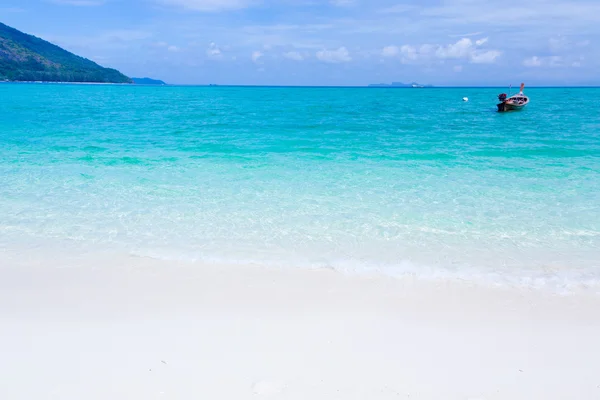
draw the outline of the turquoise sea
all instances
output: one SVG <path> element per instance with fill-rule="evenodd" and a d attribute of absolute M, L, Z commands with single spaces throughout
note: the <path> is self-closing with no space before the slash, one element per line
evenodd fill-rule
<path fill-rule="evenodd" d="M 227 87 L 165 87 L 80 85 L 0 84 L 0 249 L 80 251 L 86 249 L 191 262 L 258 264 L 292 268 L 331 268 L 342 271 L 404 275 L 559 288 L 576 285 L 600 286 L 600 100 L 600 89 L 566 88 L 526 88 L 532 103 L 522 113 L 495 113 L 496 95 L 507 89 L 439 89 L 291 88 Z"/>

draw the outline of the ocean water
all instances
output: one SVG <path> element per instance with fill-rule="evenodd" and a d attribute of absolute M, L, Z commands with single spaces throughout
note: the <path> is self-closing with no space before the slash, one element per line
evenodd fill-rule
<path fill-rule="evenodd" d="M 600 89 L 525 89 L 532 102 L 522 113 L 495 113 L 496 94 L 507 89 L 412 89 L 183 87 L 2 84 L 0 88 L 0 248 L 75 251 L 85 248 L 148 257 L 196 262 L 259 264 L 286 267 L 332 268 L 342 271 L 376 273 L 553 287 L 600 286 L 600 106 Z"/>

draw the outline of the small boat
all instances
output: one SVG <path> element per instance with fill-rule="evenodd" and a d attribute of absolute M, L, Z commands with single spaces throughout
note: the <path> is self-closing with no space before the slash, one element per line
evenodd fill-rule
<path fill-rule="evenodd" d="M 525 84 L 522 83 L 518 94 L 508 97 L 504 92 L 498 96 L 499 104 L 497 104 L 498 112 L 514 111 L 521 110 L 530 102 L 529 97 L 523 94 Z"/>

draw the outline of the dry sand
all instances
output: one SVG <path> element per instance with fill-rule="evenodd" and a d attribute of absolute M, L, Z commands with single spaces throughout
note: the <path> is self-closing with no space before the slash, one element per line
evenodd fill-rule
<path fill-rule="evenodd" d="M 217 266 L 178 263 L 131 257 L 84 255 L 73 258 L 49 259 L 41 254 L 0 254 L 0 400 L 234 399 L 524 399 L 600 399 L 600 295 L 590 294 L 555 295 L 538 290 L 482 287 L 466 282 L 350 276 L 327 270 L 270 269 L 245 266 Z"/>

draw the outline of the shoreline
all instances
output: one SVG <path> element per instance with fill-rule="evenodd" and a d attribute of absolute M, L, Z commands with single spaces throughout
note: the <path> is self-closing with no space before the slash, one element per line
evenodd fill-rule
<path fill-rule="evenodd" d="M 599 296 L 579 294 L 559 296 L 541 291 L 489 288 L 458 281 L 423 282 L 418 279 L 352 276 L 326 270 L 271 269 L 254 266 L 221 268 L 135 257 L 113 258 L 83 253 L 69 260 L 44 261 L 39 253 L 3 258 L 0 270 L 0 323 L 9 329 L 3 329 L 0 397 L 12 400 L 36 398 L 87 399 L 186 399 L 197 396 L 228 399 L 262 398 L 281 399 L 394 399 L 398 398 L 443 399 L 591 399 L 599 395 L 600 347 Z"/>
<path fill-rule="evenodd" d="M 180 248 L 159 248 L 141 247 L 130 249 L 126 246 L 119 247 L 66 240 L 40 240 L 35 246 L 27 245 L 23 238 L 19 246 L 15 243 L 5 247 L 0 255 L 0 262 L 18 264 L 24 269 L 34 265 L 47 265 L 54 268 L 59 265 L 78 266 L 95 265 L 100 268 L 96 260 L 102 260 L 103 265 L 156 263 L 162 265 L 179 265 L 192 270 L 208 268 L 242 270 L 259 268 L 277 273 L 281 271 L 327 271 L 351 278 L 402 281 L 415 281 L 431 284 L 437 284 L 446 282 L 464 284 L 487 290 L 503 290 L 528 291 L 545 295 L 569 296 L 578 295 L 600 296 L 599 268 L 592 265 L 571 265 L 564 263 L 510 266 L 483 264 L 479 266 L 456 264 L 428 264 L 426 259 L 414 259 L 400 260 L 396 263 L 387 263 L 376 260 L 350 259 L 313 260 L 300 258 L 288 258 L 285 254 L 269 257 L 244 258 L 243 254 L 206 254 L 190 252 Z M 494 254 L 491 250 L 488 258 L 493 258 Z M 49 265 L 47 259 L 54 260 Z"/>

